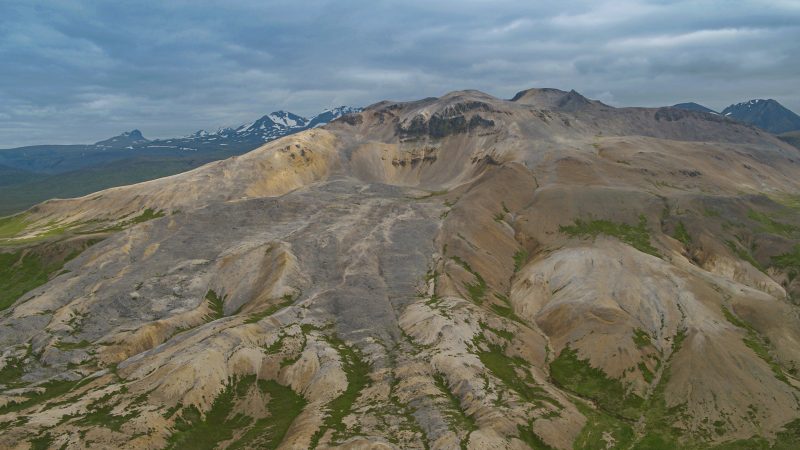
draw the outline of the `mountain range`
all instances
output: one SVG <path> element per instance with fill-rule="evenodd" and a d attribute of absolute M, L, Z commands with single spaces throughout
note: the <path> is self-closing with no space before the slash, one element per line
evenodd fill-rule
<path fill-rule="evenodd" d="M 345 114 L 357 112 L 359 108 L 343 106 L 325 111 L 309 119 L 284 111 L 277 111 L 235 128 L 224 128 L 211 132 L 200 130 L 190 135 L 177 138 L 149 140 L 137 129 L 90 145 L 39 145 L 0 150 L 0 186 L 4 190 L 0 201 L 0 216 L 18 212 L 47 199 L 56 197 L 63 198 L 80 196 L 105 188 L 139 182 L 183 172 L 209 162 L 244 153 L 277 138 L 322 125 Z"/>
<path fill-rule="evenodd" d="M 764 131 L 722 115 L 672 108 L 614 108 L 570 90 L 528 89 L 507 100 L 469 89 L 409 102 L 382 101 L 328 123 L 273 140 L 253 150 L 173 176 L 105 190 L 74 199 L 50 200 L 0 221 L 0 448 L 91 448 L 586 449 L 796 449 L 800 441 L 800 150 Z M 268 127 L 244 126 L 262 139 Z M 142 141 L 134 132 L 120 139 Z"/>
<path fill-rule="evenodd" d="M 757 99 L 730 105 L 720 113 L 704 106 L 693 102 L 675 104 L 674 108 L 717 114 L 745 123 L 750 124 L 774 134 L 780 134 L 800 130 L 800 116 L 785 107 L 775 100 Z"/>

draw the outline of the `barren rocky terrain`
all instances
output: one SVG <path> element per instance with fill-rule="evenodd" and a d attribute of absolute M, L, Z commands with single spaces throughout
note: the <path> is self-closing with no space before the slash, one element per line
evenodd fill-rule
<path fill-rule="evenodd" d="M 318 128 L 274 141 L 244 155 L 208 164 L 186 173 L 67 200 L 52 200 L 0 221 L 0 448 L 294 448 L 568 449 L 797 448 L 800 444 L 800 308 L 800 151 L 768 133 L 712 114 L 675 109 L 614 108 L 572 92 L 533 88 L 505 101 L 473 90 L 412 102 L 382 102 Z"/>

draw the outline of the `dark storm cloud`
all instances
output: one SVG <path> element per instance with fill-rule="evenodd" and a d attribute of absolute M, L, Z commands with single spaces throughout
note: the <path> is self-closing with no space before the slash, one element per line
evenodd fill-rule
<path fill-rule="evenodd" d="M 788 107 L 800 111 L 800 2 L 791 0 L 762 2 L 730 0 L 673 2 L 665 1 L 371 1 L 227 1 L 129 1 L 123 2 L 19 1 L 0 4 L 0 147 L 47 142 L 91 142 L 137 126 L 148 136 L 172 136 L 246 121 L 276 109 L 288 109 L 304 115 L 338 104 L 363 105 L 387 98 L 401 100 L 440 95 L 450 90 L 474 88 L 505 98 L 528 86 L 573 89 L 615 105 L 661 105 L 692 100 L 720 109 L 730 103 L 752 98 L 776 98 Z"/>

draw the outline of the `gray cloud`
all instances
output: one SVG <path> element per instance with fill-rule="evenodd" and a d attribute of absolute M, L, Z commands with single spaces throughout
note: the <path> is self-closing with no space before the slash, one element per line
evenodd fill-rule
<path fill-rule="evenodd" d="M 653 1 L 637 0 L 607 1 L 347 1 L 156 1 L 118 2 L 10 0 L 0 6 L 0 148 L 38 143 L 91 142 L 136 127 L 152 138 L 180 135 L 202 128 L 238 124 L 279 108 L 307 115 L 338 104 L 364 105 L 388 98 L 402 100 L 441 95 L 450 90 L 475 88 L 503 98 L 529 87 L 573 89 L 615 105 L 662 105 L 692 100 L 720 109 L 731 103 L 752 98 L 773 98 L 800 112 L 800 3 L 793 0 L 763 2 L 736 0 Z"/>

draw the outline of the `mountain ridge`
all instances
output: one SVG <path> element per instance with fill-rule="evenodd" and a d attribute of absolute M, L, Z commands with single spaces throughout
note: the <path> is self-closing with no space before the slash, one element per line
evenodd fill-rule
<path fill-rule="evenodd" d="M 342 106 L 326 110 L 309 119 L 285 111 L 275 111 L 251 122 L 234 128 L 221 128 L 214 132 L 200 130 L 181 138 L 145 139 L 140 130 L 135 129 L 93 144 L 79 145 L 42 145 L 0 150 L 0 165 L 14 171 L 14 175 L 7 178 L 4 184 L 4 195 L 0 200 L 0 216 L 18 212 L 48 198 L 84 195 L 98 189 L 138 182 L 187 170 L 212 161 L 243 153 L 271 140 L 337 119 L 345 114 L 357 112 L 360 108 Z M 104 175 L 103 169 L 114 170 L 114 174 Z"/>

